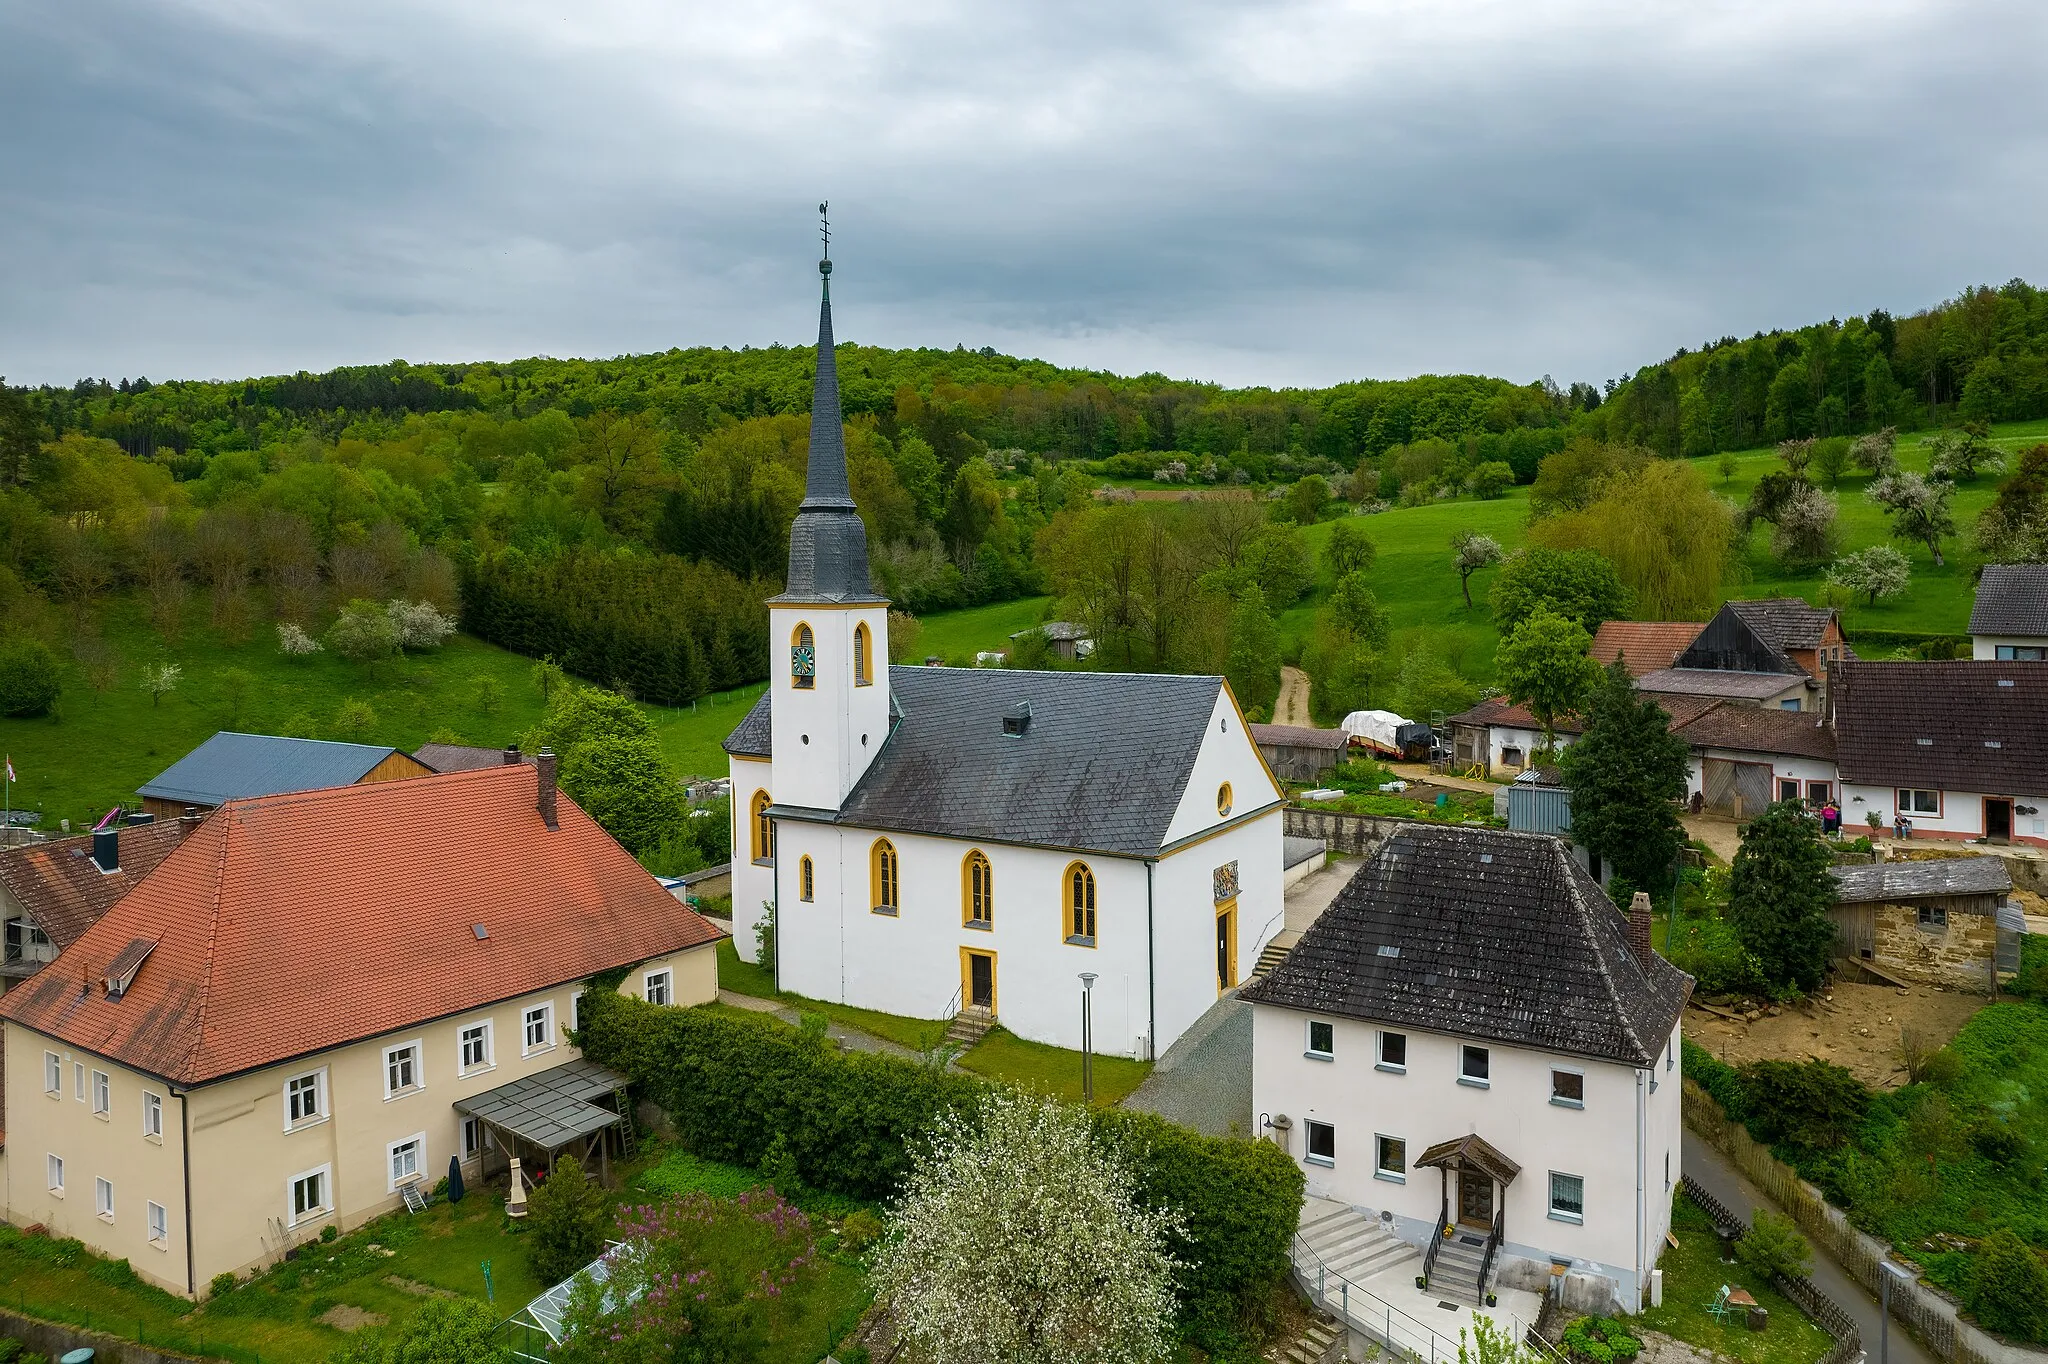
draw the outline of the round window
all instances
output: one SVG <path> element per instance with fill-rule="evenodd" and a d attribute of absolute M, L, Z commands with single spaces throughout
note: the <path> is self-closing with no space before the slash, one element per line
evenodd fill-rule
<path fill-rule="evenodd" d="M 1233 804 L 1233 795 L 1231 785 L 1226 782 L 1219 787 L 1217 794 L 1217 810 L 1220 815 L 1228 815 L 1231 811 Z"/>

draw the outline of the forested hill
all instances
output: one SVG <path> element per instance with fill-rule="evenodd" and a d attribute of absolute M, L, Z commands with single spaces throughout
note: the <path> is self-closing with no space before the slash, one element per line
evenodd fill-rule
<path fill-rule="evenodd" d="M 1877 309 L 1868 316 L 1757 335 L 1743 342 L 1731 336 L 1644 368 L 1607 394 L 1607 401 L 1584 421 L 1593 434 L 1611 441 L 1644 446 L 1667 455 L 1700 455 L 1780 441 L 1931 424 L 1950 412 L 1967 422 L 2017 421 L 2048 415 L 2048 294 L 2017 279 L 2000 288 L 1978 287 L 1936 307 L 1901 319 Z"/>

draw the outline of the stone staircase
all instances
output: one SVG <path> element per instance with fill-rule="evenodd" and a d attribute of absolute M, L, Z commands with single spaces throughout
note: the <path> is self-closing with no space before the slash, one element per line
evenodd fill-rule
<path fill-rule="evenodd" d="M 960 1051 L 970 1049 L 984 1037 L 998 1022 L 992 1010 L 977 1006 L 968 1006 L 961 1009 L 952 1020 L 944 1036 L 944 1044 Z"/>
<path fill-rule="evenodd" d="M 1286 1364 L 1333 1364 L 1344 1357 L 1344 1333 L 1341 1327 L 1326 1318 L 1318 1317 L 1312 1319 L 1299 1338 L 1288 1345 L 1278 1358 Z"/>
<path fill-rule="evenodd" d="M 1429 1292 L 1440 1299 L 1475 1308 L 1482 1305 L 1482 1295 L 1478 1281 L 1484 1258 L 1486 1237 L 1466 1228 L 1455 1228 L 1451 1238 L 1441 1245 L 1430 1276 Z"/>
<path fill-rule="evenodd" d="M 1298 939 L 1298 935 L 1282 934 L 1289 940 L 1284 943 L 1278 937 L 1267 944 L 1244 983 L 1248 984 L 1263 978 L 1280 964 Z"/>
<path fill-rule="evenodd" d="M 1313 1293 L 1316 1286 L 1317 1259 L 1328 1272 L 1358 1284 L 1412 1259 L 1409 1275 L 1420 1273 L 1422 1253 L 1383 1228 L 1378 1221 L 1365 1217 L 1346 1205 L 1323 1199 L 1310 1199 L 1305 1203 L 1299 1227 L 1300 1239 L 1315 1258 L 1303 1254 L 1300 1242 L 1295 1246 L 1295 1267 Z"/>

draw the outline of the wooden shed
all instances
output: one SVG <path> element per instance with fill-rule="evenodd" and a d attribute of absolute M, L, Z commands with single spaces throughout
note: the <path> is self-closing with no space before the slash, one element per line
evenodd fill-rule
<path fill-rule="evenodd" d="M 1343 760 L 1351 737 L 1342 730 L 1325 730 L 1288 725 L 1252 724 L 1250 728 L 1255 743 L 1276 775 L 1287 781 L 1314 783 Z"/>
<path fill-rule="evenodd" d="M 2003 860 L 1994 856 L 1969 856 L 1832 867 L 1838 890 L 1830 913 L 1837 927 L 1837 955 L 1870 964 L 1887 976 L 1978 993 L 1992 993 L 1999 946 L 1999 913 L 2013 885 Z"/>

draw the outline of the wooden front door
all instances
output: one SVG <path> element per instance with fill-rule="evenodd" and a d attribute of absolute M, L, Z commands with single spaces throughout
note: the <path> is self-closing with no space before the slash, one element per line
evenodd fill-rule
<path fill-rule="evenodd" d="M 1234 900 L 1219 906 L 1216 916 L 1216 964 L 1219 995 L 1237 985 L 1236 904 Z"/>
<path fill-rule="evenodd" d="M 1985 833 L 1988 839 L 1999 841 L 2010 840 L 2012 825 L 2012 800 L 1986 797 L 1984 801 Z"/>
<path fill-rule="evenodd" d="M 995 1006 L 995 959 L 994 954 L 969 950 L 965 952 L 966 978 L 964 990 L 968 1006 L 993 1010 Z"/>
<path fill-rule="evenodd" d="M 1494 1217 L 1494 1185 L 1490 1178 L 1474 1170 L 1467 1169 L 1459 1171 L 1459 1220 L 1466 1224 L 1491 1228 Z"/>

